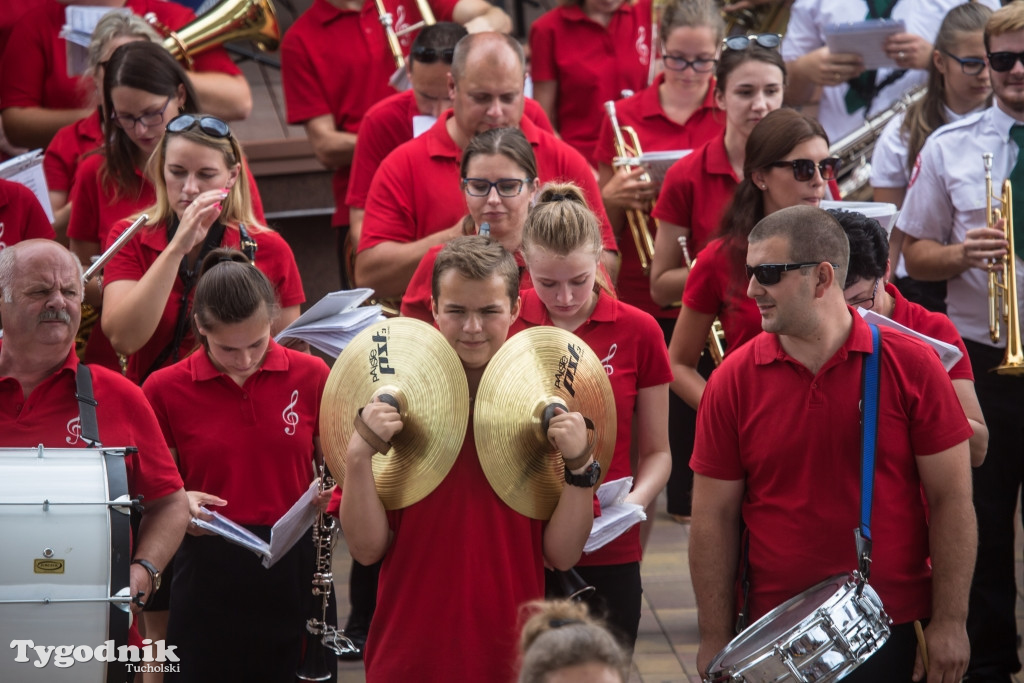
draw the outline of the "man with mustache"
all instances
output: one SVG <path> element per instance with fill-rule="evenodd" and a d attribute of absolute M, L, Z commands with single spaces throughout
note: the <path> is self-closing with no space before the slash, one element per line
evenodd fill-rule
<path fill-rule="evenodd" d="M 0 251 L 0 314 L 4 333 L 0 343 L 0 447 L 34 447 L 37 443 L 49 448 L 87 447 L 92 444 L 82 435 L 77 379 L 82 367 L 74 351 L 74 339 L 81 319 L 82 273 L 77 257 L 53 240 L 31 239 Z M 132 596 L 142 593 L 142 603 L 159 587 L 160 574 L 179 546 L 189 519 L 187 499 L 179 476 L 154 415 L 140 388 L 115 372 L 99 366 L 90 366 L 96 418 L 103 444 L 112 447 L 136 447 L 137 451 L 126 456 L 128 490 L 133 497 L 144 497 L 145 509 L 139 531 L 133 538 L 130 588 Z"/>

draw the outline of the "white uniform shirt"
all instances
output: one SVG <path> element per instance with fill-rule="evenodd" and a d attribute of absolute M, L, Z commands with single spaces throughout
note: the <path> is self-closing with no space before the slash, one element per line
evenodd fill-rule
<path fill-rule="evenodd" d="M 782 44 L 782 56 L 786 62 L 790 62 L 825 45 L 825 29 L 828 24 L 858 22 L 868 17 L 867 3 L 862 0 L 795 0 Z M 927 82 L 926 70 L 908 70 L 904 76 L 882 89 L 873 100 L 870 112 L 860 109 L 852 114 L 847 113 L 845 99 L 849 86 L 845 83 L 823 88 L 817 117 L 833 144 L 862 124 L 868 116 L 874 116 L 888 108 L 915 85 Z M 904 21 L 907 32 L 919 35 L 933 44 L 942 21 L 949 10 L 960 4 L 964 0 L 898 0 L 890 17 Z M 884 81 L 893 69 L 879 69 L 876 78 L 876 84 Z M 984 4 L 996 10 L 1000 7 L 998 0 L 981 0 Z"/>
<path fill-rule="evenodd" d="M 994 105 L 984 111 L 938 129 L 928 139 L 921 151 L 897 225 L 906 234 L 919 239 L 930 239 L 942 244 L 962 243 L 968 230 L 986 226 L 985 172 L 982 153 L 993 153 L 992 172 L 993 194 L 1000 196 L 1003 181 L 1011 173 L 1020 150 L 1009 134 L 1012 125 L 1019 123 Z M 993 345 L 989 337 L 987 272 L 979 268 L 970 268 L 947 282 L 947 313 L 964 339 L 992 346 L 1005 346 L 1005 330 L 1000 344 Z M 1018 281 L 1018 301 L 1024 304 L 1024 287 Z M 1024 261 L 1015 256 L 1018 273 L 1024 273 Z M 1000 208 L 998 199 L 993 199 L 993 208 Z"/>

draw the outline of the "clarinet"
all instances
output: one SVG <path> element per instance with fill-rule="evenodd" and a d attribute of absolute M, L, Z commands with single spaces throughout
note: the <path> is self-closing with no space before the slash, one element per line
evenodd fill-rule
<path fill-rule="evenodd" d="M 317 554 L 317 564 L 312 581 L 312 595 L 322 598 L 319 609 L 314 608 L 315 614 L 307 621 L 304 656 L 296 675 L 299 679 L 307 681 L 322 681 L 330 678 L 326 657 L 328 649 L 336 656 L 359 652 L 359 648 L 341 631 L 326 622 L 328 602 L 333 582 L 332 561 L 332 551 L 338 528 L 337 520 L 321 509 L 313 529 L 313 541 Z M 319 490 L 321 494 L 334 485 L 322 462 L 318 465 L 320 481 Z"/>

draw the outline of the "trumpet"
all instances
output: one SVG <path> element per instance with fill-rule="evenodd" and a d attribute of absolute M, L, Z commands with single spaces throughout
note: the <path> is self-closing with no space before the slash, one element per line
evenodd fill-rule
<path fill-rule="evenodd" d="M 637 167 L 630 161 L 630 157 L 638 157 L 642 155 L 642 151 L 639 139 L 634 129 L 628 126 L 620 127 L 617 118 L 615 103 L 609 99 L 604 105 L 613 130 L 616 158 L 615 163 L 626 173 L 630 167 Z M 643 272 L 648 275 L 654 252 L 654 242 L 649 228 L 648 217 L 645 212 L 633 209 L 626 210 L 627 221 L 632 235 Z M 645 182 L 650 182 L 650 176 L 645 172 L 640 179 Z M 627 135 L 630 142 L 626 143 Z"/>
<path fill-rule="evenodd" d="M 338 529 L 336 520 L 321 509 L 313 528 L 313 540 L 317 555 L 317 566 L 312 579 L 312 595 L 321 598 L 321 606 L 315 615 L 307 621 L 304 656 L 296 675 L 302 681 L 322 681 L 331 679 L 326 657 L 328 649 L 335 656 L 359 652 L 359 648 L 341 631 L 327 623 L 328 602 L 333 583 L 332 561 L 331 556 Z M 334 484 L 321 461 L 318 466 L 320 482 L 319 491 L 323 493 Z"/>
<path fill-rule="evenodd" d="M 986 223 L 988 228 L 994 228 L 1001 218 L 1005 219 L 1003 232 L 1008 243 L 1007 254 L 993 263 L 988 272 L 989 336 L 993 342 L 999 342 L 1001 335 L 1001 327 L 1005 325 L 1007 334 L 1005 355 L 1002 363 L 992 370 L 999 374 L 1015 375 L 1024 373 L 1024 351 L 1022 347 L 1018 303 L 1012 207 L 1012 186 L 1010 180 L 1004 180 L 1000 200 L 1002 211 L 992 208 L 993 191 L 991 170 L 993 153 L 983 153 L 985 171 L 986 195 Z"/>
<path fill-rule="evenodd" d="M 277 50 L 281 36 L 280 26 L 271 0 L 224 0 L 203 15 L 175 32 L 157 20 L 153 13 L 148 13 L 144 18 L 159 32 L 165 36 L 164 47 L 179 61 L 191 70 L 195 56 L 226 42 L 241 40 L 252 40 L 261 51 L 270 52 Z"/>
<path fill-rule="evenodd" d="M 720 365 L 724 358 L 725 352 L 724 342 L 725 338 L 724 331 L 720 319 L 716 317 L 713 322 L 707 337 L 707 347 L 709 352 L 716 367 Z M 678 237 L 678 242 L 682 251 L 685 262 L 688 268 L 692 268 L 694 262 L 689 254 L 686 234 Z"/>

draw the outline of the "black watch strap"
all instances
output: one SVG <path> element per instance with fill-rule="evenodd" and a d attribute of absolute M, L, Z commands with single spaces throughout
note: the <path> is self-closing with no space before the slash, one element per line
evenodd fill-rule
<path fill-rule="evenodd" d="M 565 480 L 567 484 L 583 488 L 591 488 L 596 484 L 600 477 L 601 471 L 601 466 L 597 461 L 593 461 L 581 474 L 573 474 L 568 467 L 565 467 Z"/>
<path fill-rule="evenodd" d="M 152 587 L 152 593 L 156 593 L 157 590 L 159 590 L 161 582 L 161 573 L 149 560 L 138 558 L 133 560 L 131 564 L 138 564 L 144 567 L 150 575 Z"/>

